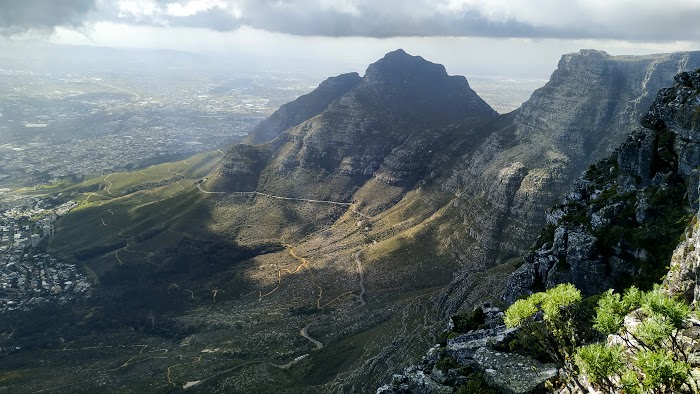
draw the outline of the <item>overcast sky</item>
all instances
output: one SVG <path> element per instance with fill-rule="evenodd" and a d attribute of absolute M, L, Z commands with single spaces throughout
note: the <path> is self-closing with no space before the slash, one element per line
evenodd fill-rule
<path fill-rule="evenodd" d="M 366 66 L 386 52 L 400 47 L 446 66 L 451 74 L 531 76 L 547 78 L 562 54 L 584 48 L 602 49 L 612 54 L 638 54 L 700 49 L 700 0 L 327 0 L 0 0 L 0 32 L 3 42 L 25 42 L 29 39 L 68 44 L 82 44 L 102 46 L 175 49 L 187 51 L 220 53 L 261 60 L 282 68 L 288 63 L 297 65 L 306 61 L 319 65 L 330 74 L 345 71 L 363 71 Z"/>

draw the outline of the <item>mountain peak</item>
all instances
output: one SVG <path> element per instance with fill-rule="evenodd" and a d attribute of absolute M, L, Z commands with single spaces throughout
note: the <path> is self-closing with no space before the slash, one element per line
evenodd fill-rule
<path fill-rule="evenodd" d="M 366 82 L 370 83 L 379 82 L 390 82 L 398 80 L 402 81 L 428 78 L 442 78 L 448 75 L 443 65 L 430 62 L 419 56 L 413 56 L 409 54 L 402 49 L 398 49 L 388 53 L 382 58 L 368 67 L 364 77 Z"/>
<path fill-rule="evenodd" d="M 410 58 L 417 57 L 423 59 L 419 56 L 413 56 L 409 54 L 404 50 L 400 48 L 385 54 L 384 58 Z"/>

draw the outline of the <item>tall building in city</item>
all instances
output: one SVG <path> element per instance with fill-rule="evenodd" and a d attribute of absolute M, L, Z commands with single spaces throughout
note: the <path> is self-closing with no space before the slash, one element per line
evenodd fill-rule
<path fill-rule="evenodd" d="M 43 237 L 50 237 L 54 235 L 54 226 L 50 224 L 45 224 L 42 229 L 43 235 Z"/>
<path fill-rule="evenodd" d="M 32 234 L 31 237 L 31 243 L 32 247 L 34 247 L 38 246 L 39 242 L 40 242 L 41 238 L 39 234 Z"/>

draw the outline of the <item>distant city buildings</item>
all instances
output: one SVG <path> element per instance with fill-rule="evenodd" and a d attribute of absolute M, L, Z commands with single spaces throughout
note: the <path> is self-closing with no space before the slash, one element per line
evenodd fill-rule
<path fill-rule="evenodd" d="M 39 305 L 50 303 L 64 304 L 86 298 L 91 295 L 91 285 L 84 275 L 77 270 L 75 265 L 64 263 L 45 253 L 37 253 L 38 247 L 54 234 L 54 223 L 58 218 L 77 206 L 76 202 L 70 201 L 52 208 L 42 208 L 48 203 L 37 197 L 21 197 L 3 188 L 0 192 L 0 206 L 4 207 L 0 212 L 0 313 L 16 310 L 29 310 Z"/>
<path fill-rule="evenodd" d="M 20 181 L 36 184 L 49 183 L 68 177 L 82 178 L 108 172 L 128 170 L 171 160 L 204 151 L 217 149 L 237 141 L 261 120 L 284 103 L 310 90 L 310 86 L 294 79 L 261 78 L 240 87 L 205 81 L 158 81 L 139 79 L 138 75 L 123 79 L 113 74 L 98 77 L 89 74 L 57 75 L 27 74 L 9 69 L 9 74 L 0 74 L 0 87 L 12 85 L 12 89 L 0 90 L 0 135 L 6 137 L 0 145 L 0 184 L 11 184 Z"/>

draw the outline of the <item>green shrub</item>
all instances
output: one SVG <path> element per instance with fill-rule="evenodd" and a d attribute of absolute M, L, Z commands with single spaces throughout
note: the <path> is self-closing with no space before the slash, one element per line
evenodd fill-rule
<path fill-rule="evenodd" d="M 602 343 L 585 346 L 577 350 L 576 364 L 596 388 L 607 393 L 623 393 L 632 394 L 650 392 L 676 392 L 689 379 L 690 367 L 686 356 L 691 345 L 677 339 L 677 334 L 690 314 L 689 305 L 669 297 L 657 284 L 652 291 L 642 292 L 635 288 L 628 289 L 623 296 L 608 291 L 600 298 L 593 326 L 603 334 L 619 334 L 619 339 L 627 343 L 627 350 L 623 352 L 621 346 L 608 346 Z M 624 326 L 624 317 L 630 315 L 640 320 L 638 325 Z"/>
<path fill-rule="evenodd" d="M 617 334 L 623 325 L 625 315 L 640 306 L 642 294 L 637 287 L 632 286 L 626 290 L 623 298 L 619 293 L 614 293 L 611 289 L 601 295 L 596 310 L 596 315 L 594 319 L 594 328 L 603 334 Z"/>
<path fill-rule="evenodd" d="M 578 342 L 578 333 L 576 321 L 573 317 L 582 300 L 580 291 L 571 284 L 561 284 L 544 292 L 536 293 L 525 299 L 518 300 L 506 310 L 504 321 L 507 327 L 521 327 L 520 344 L 534 343 L 533 349 L 536 353 L 544 351 L 550 358 L 562 365 L 566 364 Z M 536 321 L 535 316 L 542 311 L 542 321 Z"/>
<path fill-rule="evenodd" d="M 592 327 L 604 335 L 619 335 L 612 346 L 602 342 L 579 346 L 583 338 L 577 318 L 582 315 L 583 305 L 580 294 L 573 285 L 564 284 L 516 302 L 505 312 L 506 326 L 521 328 L 519 336 L 545 349 L 565 370 L 570 377 L 585 375 L 594 388 L 604 393 L 640 394 L 645 393 L 675 393 L 685 384 L 691 374 L 687 356 L 693 344 L 679 339 L 678 335 L 690 313 L 690 308 L 683 302 L 669 297 L 658 285 L 645 293 L 634 287 L 629 288 L 622 295 L 609 290 L 598 298 Z M 638 319 L 639 323 L 635 325 L 624 325 L 627 316 Z M 540 312 L 542 321 L 534 319 Z"/>
<path fill-rule="evenodd" d="M 435 364 L 435 368 L 436 368 L 445 373 L 450 369 L 454 369 L 461 368 L 461 366 L 457 361 L 450 357 L 445 356 L 445 357 L 440 358 Z"/>
<path fill-rule="evenodd" d="M 609 376 L 621 373 L 625 367 L 623 360 L 623 355 L 624 349 L 620 346 L 610 346 L 600 343 L 589 344 L 578 348 L 576 354 L 576 364 L 580 367 L 582 372 L 588 377 L 591 383 L 602 384 L 609 384 Z"/>
<path fill-rule="evenodd" d="M 532 318 L 540 309 L 543 313 L 543 320 L 551 322 L 555 322 L 561 319 L 562 312 L 570 306 L 581 302 L 581 293 L 573 284 L 566 283 L 559 285 L 544 292 L 536 293 L 525 299 L 518 300 L 506 310 L 504 322 L 509 327 L 515 327 L 519 326 L 526 320 Z"/>
<path fill-rule="evenodd" d="M 643 294 L 641 297 L 641 305 L 642 309 L 647 315 L 654 316 L 659 316 L 670 322 L 675 329 L 681 328 L 682 323 L 690 314 L 690 309 L 688 305 L 668 297 L 658 285 L 653 290 Z"/>
<path fill-rule="evenodd" d="M 626 369 L 622 374 L 620 381 L 620 389 L 621 393 L 626 394 L 642 394 L 643 392 L 639 385 L 639 377 L 637 373 L 630 369 Z"/>
<path fill-rule="evenodd" d="M 481 308 L 477 308 L 472 311 L 473 312 L 460 314 L 452 316 L 452 320 L 454 324 L 452 331 L 459 333 L 465 333 L 472 330 L 478 329 L 485 328 L 485 317 Z"/>
<path fill-rule="evenodd" d="M 664 351 L 641 350 L 637 355 L 637 364 L 643 376 L 642 384 L 645 388 L 653 390 L 662 387 L 668 388 L 672 392 L 677 392 L 677 389 L 681 387 L 688 377 L 690 372 L 690 365 L 686 362 L 682 362 L 674 359 L 674 355 Z"/>
<path fill-rule="evenodd" d="M 521 299 L 517 301 L 508 308 L 505 313 L 504 323 L 509 327 L 517 327 L 523 324 L 525 320 L 530 318 L 538 312 L 538 302 L 534 295 L 526 299 Z M 539 295 L 543 293 L 535 293 Z"/>
<path fill-rule="evenodd" d="M 624 320 L 624 314 L 628 312 L 621 299 L 620 294 L 613 294 L 611 289 L 600 298 L 596 316 L 594 320 L 594 328 L 604 334 L 613 334 L 618 333 L 623 326 Z"/>
<path fill-rule="evenodd" d="M 673 325 L 669 321 L 658 315 L 653 315 L 643 321 L 636 327 L 634 332 L 635 338 L 646 346 L 646 347 L 656 349 L 663 345 L 663 342 L 668 339 L 673 335 L 674 329 Z"/>

